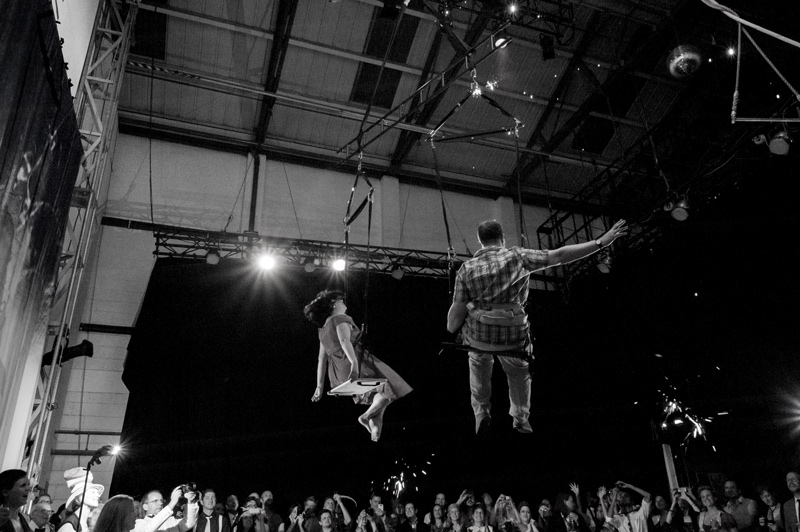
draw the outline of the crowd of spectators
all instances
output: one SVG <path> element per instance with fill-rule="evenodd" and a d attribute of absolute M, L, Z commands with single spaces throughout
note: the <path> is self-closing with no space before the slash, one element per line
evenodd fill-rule
<path fill-rule="evenodd" d="M 430 503 L 409 498 L 385 499 L 379 494 L 373 494 L 366 506 L 360 509 L 355 500 L 335 493 L 320 501 L 312 494 L 300 504 L 292 504 L 283 516 L 276 510 L 272 491 L 248 494 L 242 505 L 237 495 L 228 495 L 224 500 L 212 489 L 197 490 L 193 483 L 173 488 L 167 501 L 157 489 L 146 492 L 137 501 L 126 495 L 116 495 L 103 505 L 100 500 L 104 487 L 93 483 L 90 475 L 78 467 L 65 473 L 71 492 L 65 504 L 55 511 L 52 498 L 46 493 L 34 493 L 24 471 L 10 470 L 0 473 L 0 532 L 418 532 L 800 532 L 800 472 L 788 472 L 785 483 L 792 497 L 781 505 L 777 490 L 768 486 L 758 486 L 754 498 L 745 497 L 735 480 L 727 480 L 719 494 L 708 485 L 694 489 L 678 488 L 668 495 L 654 495 L 641 488 L 621 481 L 585 494 L 575 482 L 552 500 L 546 498 L 535 504 L 502 494 L 495 499 L 489 492 L 478 496 L 467 488 L 449 505 L 446 493 L 438 493 Z"/>

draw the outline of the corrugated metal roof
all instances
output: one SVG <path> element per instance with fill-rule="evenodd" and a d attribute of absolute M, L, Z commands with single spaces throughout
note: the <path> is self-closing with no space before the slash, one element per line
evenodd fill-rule
<path fill-rule="evenodd" d="M 676 111 L 675 103 L 687 85 L 669 78 L 663 58 L 673 44 L 668 31 L 660 41 L 648 42 L 678 4 L 678 0 L 618 1 L 592 0 L 572 5 L 576 30 L 555 39 L 555 59 L 544 60 L 538 35 L 553 33 L 553 23 L 542 20 L 525 28 L 514 25 L 508 30 L 515 38 L 508 47 L 493 52 L 488 40 L 499 19 L 488 25 L 470 59 L 473 64 L 488 56 L 476 69 L 476 78 L 487 95 L 521 122 L 519 143 L 524 161 L 539 161 L 538 149 L 554 158 L 547 165 L 550 193 L 573 194 L 597 174 L 591 156 L 601 169 L 641 138 L 645 130 Z M 152 62 L 157 69 L 150 99 L 149 58 L 133 58 L 141 64 L 125 76 L 119 109 L 140 117 L 153 113 L 164 127 L 172 120 L 184 130 L 191 124 L 233 134 L 237 143 L 247 134 L 254 141 L 265 98 L 266 68 L 275 49 L 277 3 L 254 0 L 175 0 L 157 10 L 167 16 L 166 59 Z M 345 145 L 356 137 L 365 105 L 351 101 L 361 63 L 380 65 L 382 59 L 363 55 L 380 0 L 343 0 L 334 3 L 317 0 L 298 0 L 266 136 L 267 146 L 291 147 L 295 155 L 342 157 L 355 149 L 357 144 Z M 519 162 L 512 137 L 501 133 L 467 142 L 437 143 L 441 168 L 448 181 L 502 191 Z M 431 14 L 409 11 L 405 16 L 419 19 L 406 62 L 387 64 L 386 69 L 401 73 L 393 104 L 398 105 L 419 87 L 423 70 L 440 27 Z M 386 130 L 389 122 L 368 132 L 366 141 L 378 140 L 368 145 L 364 154 L 387 171 L 401 172 L 407 169 L 433 177 L 432 158 L 428 143 L 413 144 L 402 159 L 391 166 L 403 129 Z M 442 135 L 473 134 L 514 126 L 514 122 L 481 99 L 469 98 L 441 131 Z M 637 85 L 632 104 L 615 117 L 605 97 L 589 109 L 585 102 L 599 94 L 613 72 L 626 68 L 629 55 L 642 46 L 658 59 L 635 67 L 627 74 Z M 574 130 L 561 132 L 564 140 L 554 147 L 546 144 L 575 117 L 580 128 L 588 117 L 613 125 L 613 134 L 599 154 L 584 153 L 574 141 Z M 402 128 L 422 137 L 469 92 L 471 77 L 467 71 L 446 92 L 426 122 L 419 124 L 419 112 L 405 120 Z M 435 80 L 424 94 L 429 95 L 445 81 L 438 76 L 455 58 L 462 72 L 468 66 L 444 36 L 431 74 Z M 454 34 L 465 40 L 468 27 L 481 18 L 475 13 L 457 10 L 452 15 Z M 541 166 L 523 180 L 527 192 L 547 193 Z M 395 118 L 413 110 L 408 103 L 393 114 Z M 538 126 L 543 130 L 541 138 L 530 138 Z M 559 95 L 555 92 L 564 79 L 569 81 Z M 462 3 L 480 10 L 480 1 Z M 373 108 L 373 118 L 386 110 Z M 487 81 L 496 84 L 494 90 L 487 89 Z M 142 9 L 156 10 L 145 2 Z M 548 104 L 551 110 L 542 124 Z M 597 26 L 584 32 L 592 21 Z"/>

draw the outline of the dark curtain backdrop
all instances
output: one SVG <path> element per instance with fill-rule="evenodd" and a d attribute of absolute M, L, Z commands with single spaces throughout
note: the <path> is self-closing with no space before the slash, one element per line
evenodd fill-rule
<path fill-rule="evenodd" d="M 581 426 L 596 430 L 596 412 L 586 405 L 583 388 L 566 374 L 575 361 L 558 353 L 565 340 L 555 331 L 552 346 L 540 339 L 540 360 L 536 367 L 552 375 L 534 378 L 534 405 L 539 434 L 529 439 L 512 431 L 504 372 L 496 366 L 494 403 L 498 440 L 475 441 L 465 353 L 438 354 L 441 342 L 450 338 L 444 329 L 449 301 L 447 280 L 406 277 L 399 282 L 384 274 L 370 276 L 369 305 L 370 344 L 377 355 L 399 372 L 416 390 L 387 409 L 383 440 L 375 445 L 355 418 L 365 409 L 346 398 L 324 397 L 320 403 L 312 403 L 318 347 L 316 329 L 302 316 L 302 308 L 322 288 L 340 286 L 341 280 L 322 270 L 310 274 L 297 267 L 258 274 L 250 264 L 227 260 L 216 266 L 177 260 L 157 260 L 129 350 L 123 379 L 131 392 L 122 433 L 127 455 L 117 461 L 111 492 L 137 493 L 189 480 L 241 495 L 254 490 L 274 488 L 281 503 L 334 490 L 362 498 L 405 469 L 411 486 L 425 493 L 445 488 L 452 493 L 479 480 L 484 489 L 535 489 L 528 481 L 534 477 L 545 486 L 556 483 L 565 472 L 590 467 L 596 458 L 585 450 Z M 625 412 L 603 423 L 640 447 L 631 463 L 659 471 L 659 447 L 651 445 L 649 421 L 638 412 Z M 558 294 L 537 294 L 530 310 L 543 334 L 555 321 L 565 318 Z M 351 273 L 349 312 L 360 324 L 364 313 L 364 273 Z M 577 459 L 564 462 L 551 459 L 556 452 L 572 453 Z M 620 440 L 612 434 L 610 444 Z"/>
<path fill-rule="evenodd" d="M 669 231 L 657 245 L 618 256 L 610 275 L 596 273 L 572 282 L 564 292 L 532 293 L 528 308 L 536 341 L 532 410 L 533 435 L 521 436 L 512 431 L 504 372 L 495 365 L 492 438 L 476 441 L 469 397 L 466 354 L 438 354 L 449 303 L 446 281 L 405 277 L 399 282 L 386 275 L 371 275 L 369 294 L 370 339 L 375 352 L 409 381 L 416 391 L 389 407 L 382 441 L 374 445 L 355 419 L 363 409 L 347 399 L 327 397 L 312 405 L 317 349 L 316 329 L 302 317 L 302 308 L 319 290 L 342 281 L 321 270 L 310 274 L 296 267 L 259 275 L 246 263 L 231 260 L 218 266 L 161 259 L 156 263 L 130 347 L 124 380 L 131 392 L 123 432 L 127 455 L 118 459 L 111 492 L 137 493 L 190 481 L 242 496 L 254 490 L 273 489 L 280 509 L 312 493 L 321 496 L 337 491 L 365 500 L 370 489 L 385 489 L 387 480 L 404 472 L 413 496 L 426 505 L 440 489 L 453 498 L 466 487 L 538 501 L 565 489 L 568 482 L 579 481 L 586 489 L 623 480 L 664 494 L 666 477 L 660 443 L 653 439 L 652 423 L 661 419 L 661 392 L 669 393 L 701 416 L 713 416 L 706 439 L 673 440 L 681 482 L 720 484 L 725 475 L 737 477 L 751 496 L 757 482 L 769 481 L 780 487 L 787 468 L 796 467 L 800 415 L 796 355 L 800 335 L 796 273 L 800 247 L 794 245 L 798 220 L 794 197 L 785 193 L 796 178 L 797 159 L 752 158 L 749 168 L 753 175 L 724 191 L 722 201 L 693 210 L 690 219 Z M 350 277 L 350 312 L 359 324 L 363 319 L 363 272 Z"/>
<path fill-rule="evenodd" d="M 69 204 L 79 167 L 82 150 L 54 17 L 49 2 L 10 2 L 5 5 L 0 20 L 0 363 L 6 371 L 0 372 L 0 403 L 3 413 L 14 402 L 23 364 L 28 357 L 42 357 L 48 316 L 55 291 L 55 280 Z"/>

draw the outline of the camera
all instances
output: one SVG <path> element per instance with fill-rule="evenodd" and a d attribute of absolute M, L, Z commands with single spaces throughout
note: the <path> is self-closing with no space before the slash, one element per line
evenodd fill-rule
<path fill-rule="evenodd" d="M 195 492 L 197 491 L 197 487 L 195 482 L 191 482 L 178 486 L 181 491 L 184 496 L 186 493 Z"/>

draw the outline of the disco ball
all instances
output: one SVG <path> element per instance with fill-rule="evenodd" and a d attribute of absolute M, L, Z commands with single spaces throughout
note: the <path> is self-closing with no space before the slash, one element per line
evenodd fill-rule
<path fill-rule="evenodd" d="M 672 76 L 678 79 L 684 78 L 692 75 L 699 69 L 702 63 L 702 57 L 700 51 L 696 46 L 690 45 L 679 45 L 670 53 L 667 59 L 667 65 Z"/>

